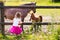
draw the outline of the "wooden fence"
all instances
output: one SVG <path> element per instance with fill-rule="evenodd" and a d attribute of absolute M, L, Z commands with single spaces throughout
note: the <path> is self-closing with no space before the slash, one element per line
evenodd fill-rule
<path fill-rule="evenodd" d="M 45 9 L 60 9 L 60 6 L 32 6 L 34 7 L 26 6 L 4 6 L 4 3 L 2 2 L 0 2 L 0 6 L 1 16 L 1 23 L 0 21 L 1 27 L 1 31 L 3 35 L 5 35 L 4 32 L 4 25 L 11 25 L 13 23 L 4 23 L 4 8 L 35 8 L 40 9 L 38 8 L 42 9 L 40 8 Z M 52 24 L 56 25 L 56 24 L 60 25 L 60 23 L 54 22 L 55 23 L 49 22 L 42 22 L 40 23 L 38 22 L 34 24 L 39 25 L 50 25 Z M 33 23 L 31 22 L 27 23 L 22 23 L 22 25 L 31 25 Z"/>

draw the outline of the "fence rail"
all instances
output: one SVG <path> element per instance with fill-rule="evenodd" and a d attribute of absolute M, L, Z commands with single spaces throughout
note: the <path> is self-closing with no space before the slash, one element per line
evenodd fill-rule
<path fill-rule="evenodd" d="M 34 22 L 36 23 L 28 22 L 24 22 L 21 24 L 26 25 L 30 25 L 34 24 L 39 25 L 60 25 L 60 22 Z M 0 24 L 8 25 L 12 25 L 12 23 L 10 23 L 4 22 L 6 23 L 0 22 Z M 21 25 L 20 23 L 19 25 Z"/>
<path fill-rule="evenodd" d="M 0 6 L 0 8 L 37 8 L 48 9 L 52 9 L 57 8 L 55 9 L 60 9 L 60 6 Z"/>

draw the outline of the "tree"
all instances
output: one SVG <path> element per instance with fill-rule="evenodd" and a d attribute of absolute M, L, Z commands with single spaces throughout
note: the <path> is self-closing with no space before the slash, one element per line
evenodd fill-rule
<path fill-rule="evenodd" d="M 52 2 L 60 2 L 60 0 L 52 0 Z"/>

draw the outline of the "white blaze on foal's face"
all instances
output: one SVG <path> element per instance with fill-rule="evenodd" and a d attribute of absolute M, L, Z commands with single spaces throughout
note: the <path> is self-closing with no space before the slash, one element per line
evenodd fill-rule
<path fill-rule="evenodd" d="M 31 9 L 30 14 L 34 13 Z"/>

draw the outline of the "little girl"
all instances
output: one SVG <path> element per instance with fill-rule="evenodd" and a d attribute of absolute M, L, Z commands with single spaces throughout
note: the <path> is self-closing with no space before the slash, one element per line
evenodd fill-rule
<path fill-rule="evenodd" d="M 13 34 L 17 34 L 15 35 L 21 34 L 22 30 L 21 25 L 17 25 L 22 23 L 21 20 L 21 13 L 19 12 L 18 11 L 15 15 L 14 19 L 13 20 L 13 24 L 9 31 Z"/>

